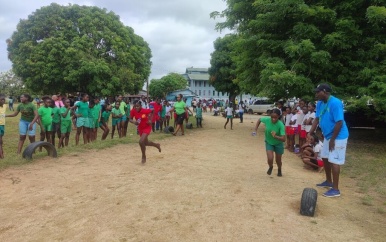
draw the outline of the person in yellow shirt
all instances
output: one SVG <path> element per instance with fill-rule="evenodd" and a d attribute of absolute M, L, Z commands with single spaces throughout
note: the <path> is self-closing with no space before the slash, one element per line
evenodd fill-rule
<path fill-rule="evenodd" d="M 2 137 L 4 136 L 5 130 L 5 115 L 6 109 L 5 100 L 5 96 L 2 94 L 0 94 L 0 159 L 2 159 L 4 158 L 3 145 L 3 141 Z"/>

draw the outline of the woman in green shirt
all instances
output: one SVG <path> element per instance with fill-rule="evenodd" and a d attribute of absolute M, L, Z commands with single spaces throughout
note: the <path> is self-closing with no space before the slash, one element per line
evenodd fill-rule
<path fill-rule="evenodd" d="M 180 129 L 181 129 L 181 134 L 184 135 L 184 131 L 183 122 L 186 116 L 186 111 L 190 111 L 186 106 L 185 102 L 183 100 L 183 96 L 182 94 L 178 94 L 177 97 L 177 102 L 175 102 L 173 107 L 171 108 L 170 112 L 175 111 L 177 115 L 176 121 L 177 125 L 175 132 L 173 134 L 175 137 Z"/>
<path fill-rule="evenodd" d="M 26 94 L 24 94 L 20 96 L 21 103 L 18 106 L 16 111 L 13 114 L 9 114 L 5 116 L 8 117 L 14 117 L 21 113 L 21 116 L 19 124 L 19 130 L 20 138 L 19 140 L 17 153 L 20 154 L 25 140 L 28 132 L 29 139 L 31 143 L 35 142 L 36 124 L 37 119 L 38 120 L 39 116 L 36 108 L 34 104 L 31 103 L 31 99 L 30 95 Z"/>
<path fill-rule="evenodd" d="M 274 109 L 272 112 L 271 117 L 263 117 L 258 120 L 256 126 L 252 135 L 256 135 L 256 132 L 260 124 L 260 123 L 264 123 L 266 127 L 265 132 L 265 138 L 267 158 L 267 162 L 269 166 L 267 173 L 269 175 L 271 175 L 273 168 L 273 164 L 274 154 L 275 152 L 276 161 L 278 168 L 278 176 L 282 176 L 282 170 L 281 172 L 282 162 L 282 156 L 284 153 L 285 131 L 284 123 L 279 120 L 281 114 L 279 109 Z"/>

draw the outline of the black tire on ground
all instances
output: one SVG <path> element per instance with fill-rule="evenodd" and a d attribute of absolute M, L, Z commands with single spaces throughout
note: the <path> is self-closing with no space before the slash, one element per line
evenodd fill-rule
<path fill-rule="evenodd" d="M 315 189 L 311 188 L 305 188 L 303 191 L 301 201 L 300 213 L 301 215 L 313 217 L 315 212 L 317 200 L 317 192 Z"/>
<path fill-rule="evenodd" d="M 46 149 L 48 156 L 50 156 L 56 158 L 57 156 L 57 152 L 55 147 L 50 143 L 43 141 L 38 141 L 28 145 L 23 152 L 22 157 L 26 159 L 32 159 L 32 156 L 37 148 L 42 147 Z"/>
<path fill-rule="evenodd" d="M 164 128 L 164 133 L 173 133 L 174 131 L 174 127 L 172 126 L 168 126 Z"/>
<path fill-rule="evenodd" d="M 188 129 L 192 129 L 193 128 L 193 124 L 191 123 L 186 123 L 186 128 Z"/>
<path fill-rule="evenodd" d="M 253 114 L 253 110 L 252 109 L 248 109 L 248 114 Z"/>

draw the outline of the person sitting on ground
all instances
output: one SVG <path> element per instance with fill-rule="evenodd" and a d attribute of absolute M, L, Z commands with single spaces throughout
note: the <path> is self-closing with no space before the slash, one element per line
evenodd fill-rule
<path fill-rule="evenodd" d="M 303 163 L 310 166 L 315 170 L 322 171 L 324 164 L 320 154 L 323 146 L 323 143 L 320 142 L 319 139 L 315 133 L 311 134 L 307 140 L 306 144 L 305 144 L 301 147 L 303 148 L 302 159 Z"/>

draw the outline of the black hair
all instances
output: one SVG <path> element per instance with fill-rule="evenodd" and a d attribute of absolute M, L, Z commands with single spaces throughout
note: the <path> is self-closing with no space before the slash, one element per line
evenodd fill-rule
<path fill-rule="evenodd" d="M 310 102 L 307 104 L 312 106 L 312 107 L 316 108 L 316 104 L 314 102 Z"/>
<path fill-rule="evenodd" d="M 90 99 L 89 101 L 89 105 L 95 105 L 95 103 L 94 99 Z"/>
<path fill-rule="evenodd" d="M 281 114 L 281 113 L 279 109 L 276 108 L 272 110 L 272 114 L 277 114 L 280 118 Z"/>
<path fill-rule="evenodd" d="M 22 94 L 22 96 L 26 97 L 29 102 L 33 101 L 32 100 L 31 96 L 30 95 L 25 93 L 26 94 Z"/>
<path fill-rule="evenodd" d="M 82 99 L 84 97 L 89 94 L 86 93 L 82 93 L 81 96 Z"/>
<path fill-rule="evenodd" d="M 311 135 L 314 139 L 315 144 L 316 143 L 319 143 L 319 139 L 317 135 L 314 133 L 311 134 Z"/>

